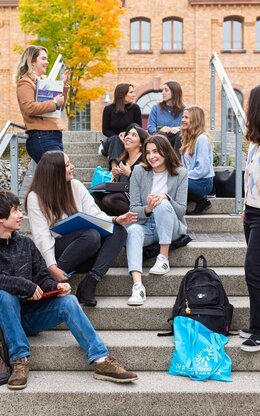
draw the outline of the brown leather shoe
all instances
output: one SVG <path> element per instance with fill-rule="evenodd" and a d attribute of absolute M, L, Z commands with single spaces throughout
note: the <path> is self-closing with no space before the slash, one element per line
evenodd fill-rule
<path fill-rule="evenodd" d="M 107 357 L 103 362 L 97 363 L 95 361 L 94 378 L 101 380 L 106 380 L 115 382 L 120 383 L 125 383 L 134 381 L 138 379 L 138 377 L 136 373 L 126 371 L 117 361 L 116 359 L 111 357 Z"/>
<path fill-rule="evenodd" d="M 26 358 L 22 358 L 12 362 L 11 361 L 12 373 L 8 381 L 8 385 L 7 385 L 9 389 L 15 389 L 13 390 L 24 389 L 27 385 L 27 381 L 29 372 L 29 368 L 28 359 Z"/>

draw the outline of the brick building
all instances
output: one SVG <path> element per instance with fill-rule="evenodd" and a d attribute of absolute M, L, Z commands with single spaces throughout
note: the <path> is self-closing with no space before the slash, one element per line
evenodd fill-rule
<path fill-rule="evenodd" d="M 100 131 L 102 112 L 105 104 L 112 97 L 114 87 L 121 82 L 129 82 L 134 84 L 138 102 L 142 108 L 144 124 L 152 104 L 160 98 L 160 86 L 167 80 L 177 80 L 183 87 L 185 103 L 203 106 L 208 116 L 210 103 L 209 90 L 210 80 L 209 61 L 213 51 L 218 53 L 232 84 L 244 106 L 251 88 L 260 82 L 260 0 L 180 0 L 176 2 L 169 0 L 163 2 L 159 0 L 126 0 L 122 2 L 126 12 L 122 18 L 122 27 L 123 37 L 117 50 L 112 51 L 111 56 L 118 69 L 116 74 L 109 74 L 97 82 L 106 88 L 107 95 L 90 104 L 90 129 Z M 0 0 L 0 100 L 1 104 L 0 127 L 9 119 L 22 122 L 17 105 L 13 77 L 19 56 L 13 52 L 13 45 L 17 42 L 28 42 L 28 36 L 22 34 L 18 21 L 17 1 Z M 220 88 L 217 82 L 217 110 L 220 104 Z M 216 112 L 218 125 L 220 111 Z M 229 116 L 229 125 L 231 128 L 232 120 Z M 80 123 L 76 123 L 76 128 L 80 129 Z"/>

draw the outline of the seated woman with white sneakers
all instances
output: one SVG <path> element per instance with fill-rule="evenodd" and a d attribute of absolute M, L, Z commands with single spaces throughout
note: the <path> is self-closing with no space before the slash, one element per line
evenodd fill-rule
<path fill-rule="evenodd" d="M 138 213 L 138 222 L 127 227 L 128 234 L 126 245 L 128 265 L 128 269 L 133 279 L 132 295 L 128 301 L 128 305 L 138 306 L 143 304 L 146 299 L 145 288 L 142 283 L 143 246 L 147 246 L 153 243 L 159 243 L 160 247 L 160 253 L 157 257 L 155 265 L 150 269 L 149 274 L 162 275 L 170 271 L 169 260 L 168 258 L 170 243 L 175 240 L 187 232 L 187 226 L 184 217 L 186 211 L 188 179 L 187 178 L 187 171 L 181 164 L 168 139 L 159 134 L 154 134 L 145 140 L 144 147 L 145 163 L 135 167 L 130 180 L 130 210 L 134 212 Z"/>

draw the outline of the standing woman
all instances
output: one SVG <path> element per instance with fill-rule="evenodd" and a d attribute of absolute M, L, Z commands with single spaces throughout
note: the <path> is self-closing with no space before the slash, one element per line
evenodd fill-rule
<path fill-rule="evenodd" d="M 213 149 L 208 135 L 205 130 L 205 117 L 204 112 L 199 106 L 193 106 L 186 109 L 185 110 L 183 115 L 181 133 L 181 146 L 180 150 L 182 163 L 188 169 L 188 202 L 196 202 L 196 206 L 194 210 L 186 213 L 192 215 L 199 215 L 205 210 L 210 208 L 211 204 L 207 197 L 208 194 L 212 191 L 213 185 L 214 170 L 213 167 Z"/>
<path fill-rule="evenodd" d="M 161 103 L 154 105 L 150 113 L 148 121 L 148 130 L 149 134 L 153 134 L 159 132 L 165 134 L 170 141 L 176 152 L 179 157 L 180 138 L 179 134 L 183 112 L 185 107 L 183 101 L 183 94 L 182 89 L 179 83 L 175 81 L 169 81 L 162 85 L 162 92 L 163 100 Z"/>
<path fill-rule="evenodd" d="M 246 167 L 245 172 L 245 197 L 244 202 L 245 206 L 242 217 L 244 221 L 244 231 L 247 244 L 247 249 L 245 261 L 245 276 L 249 294 L 250 304 L 250 315 L 249 330 L 244 330 L 240 331 L 240 336 L 249 338 L 241 344 L 241 350 L 251 352 L 260 351 L 260 166 L 259 162 L 260 158 L 260 85 L 258 85 L 250 92 L 247 115 L 247 127 L 246 138 L 249 142 L 249 147 Z"/>
<path fill-rule="evenodd" d="M 124 151 L 120 158 L 117 166 L 112 169 L 113 177 L 113 182 L 129 183 L 132 172 L 135 166 L 142 162 L 142 152 L 144 141 L 148 137 L 148 133 L 138 125 L 133 123 L 126 130 L 124 140 Z M 108 193 L 98 192 L 93 192 L 92 195 L 101 209 L 109 215 L 120 215 L 129 211 L 129 192 L 112 192 Z"/>
<path fill-rule="evenodd" d="M 79 272 L 87 272 L 86 276 L 79 286 L 77 292 L 78 301 L 88 306 L 96 306 L 95 291 L 97 284 L 103 277 L 120 251 L 125 242 L 127 233 L 122 224 L 136 222 L 137 215 L 129 212 L 116 218 L 107 215 L 99 209 L 94 200 L 82 183 L 72 178 L 74 166 L 70 162 L 68 156 L 60 151 L 45 152 L 38 165 L 25 202 L 28 213 L 33 238 L 36 245 L 45 260 L 48 269 L 57 282 L 67 281 L 66 275 L 75 270 Z M 78 211 L 81 211 L 114 223 L 114 233 L 102 239 L 97 230 L 90 228 L 76 231 L 61 237 L 54 238 L 49 228 L 58 221 Z"/>
<path fill-rule="evenodd" d="M 130 124 L 135 123 L 141 126 L 142 124 L 141 111 L 138 105 L 134 103 L 135 99 L 135 92 L 132 84 L 122 83 L 116 86 L 114 93 L 114 98 L 113 103 L 104 108 L 102 122 L 102 133 L 108 138 L 100 144 L 100 151 L 104 156 L 108 157 L 109 165 L 110 169 L 118 165 L 118 160 L 124 149 L 123 140 L 126 130 Z"/>
<path fill-rule="evenodd" d="M 36 102 L 36 96 L 37 80 L 41 79 L 46 73 L 48 62 L 47 49 L 43 47 L 33 45 L 26 48 L 22 56 L 17 69 L 16 79 L 17 85 L 17 98 L 24 121 L 28 138 L 26 142 L 27 152 L 37 164 L 43 153 L 49 150 L 63 150 L 62 137 L 62 131 L 65 127 L 63 118 L 58 118 L 44 117 L 45 113 L 55 112 L 58 107 L 64 108 L 66 101 L 69 86 L 67 82 L 70 75 L 70 71 L 66 71 L 63 76 L 64 88 L 63 93 L 56 96 L 53 100 L 42 102 Z"/>
<path fill-rule="evenodd" d="M 142 305 L 146 299 L 145 288 L 142 283 L 142 278 L 143 246 L 147 246 L 153 243 L 159 243 L 160 247 L 160 253 L 157 257 L 155 265 L 150 269 L 149 274 L 162 275 L 170 271 L 168 256 L 170 243 L 178 239 L 181 235 L 186 234 L 187 228 L 184 217 L 186 209 L 187 191 L 187 171 L 182 166 L 176 154 L 172 148 L 167 138 L 158 134 L 156 134 L 147 138 L 144 144 L 144 155 L 145 163 L 135 167 L 130 180 L 130 210 L 139 214 L 137 224 L 132 225 L 127 228 L 128 234 L 126 247 L 127 249 L 128 269 L 133 279 L 132 295 L 128 301 L 128 305 Z"/>

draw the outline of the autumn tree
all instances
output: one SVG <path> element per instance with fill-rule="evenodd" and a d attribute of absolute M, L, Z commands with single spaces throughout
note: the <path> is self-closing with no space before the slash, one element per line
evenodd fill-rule
<path fill-rule="evenodd" d="M 89 81 L 100 77 L 109 72 L 115 72 L 116 69 L 109 57 L 109 52 L 118 45 L 118 41 L 121 35 L 120 28 L 120 17 L 123 12 L 121 0 L 19 0 L 19 14 L 21 26 L 24 32 L 32 35 L 36 38 L 33 44 L 40 44 L 48 49 L 50 68 L 60 52 L 66 62 L 66 66 L 72 70 L 67 111 L 68 117 L 72 116 L 75 105 L 81 110 L 88 101 L 98 98 L 105 90 L 100 87 L 88 88 Z"/>

